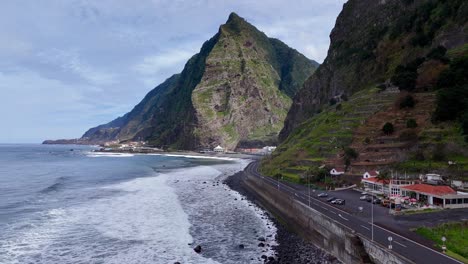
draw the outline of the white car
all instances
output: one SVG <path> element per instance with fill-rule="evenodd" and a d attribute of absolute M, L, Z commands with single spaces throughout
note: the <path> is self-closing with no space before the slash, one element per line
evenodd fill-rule
<path fill-rule="evenodd" d="M 362 200 L 366 200 L 367 198 L 367 196 L 365 195 L 362 196 L 358 199 Z"/>
<path fill-rule="evenodd" d="M 367 195 L 369 193 L 365 192 L 362 192 L 361 195 Z"/>

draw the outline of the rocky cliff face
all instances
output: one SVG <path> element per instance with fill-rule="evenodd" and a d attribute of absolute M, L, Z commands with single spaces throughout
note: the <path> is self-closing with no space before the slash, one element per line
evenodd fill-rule
<path fill-rule="evenodd" d="M 296 94 L 280 135 L 281 143 L 273 154 L 262 162 L 263 173 L 270 175 L 281 175 L 293 181 L 301 181 L 300 176 L 313 174 L 318 175 L 317 171 L 306 171 L 324 165 L 349 167 L 359 178 L 366 169 L 384 169 L 412 158 L 414 149 L 421 153 L 441 153 L 436 146 L 442 142 L 449 144 L 453 155 L 466 156 L 458 131 L 462 130 L 452 124 L 431 125 L 431 112 L 435 111 L 434 100 L 436 92 L 441 99 L 441 89 L 453 95 L 443 107 L 446 114 L 451 105 L 464 107 L 462 103 L 452 98 L 462 98 L 467 91 L 462 80 L 459 86 L 455 86 L 457 73 L 466 72 L 468 43 L 468 2 L 460 0 L 447 1 L 425 0 L 349 0 L 344 6 L 330 35 L 331 41 L 327 57 L 324 62 L 305 83 L 303 88 Z M 416 103 L 407 109 L 402 109 L 400 90 L 411 93 Z M 393 123 L 395 131 L 391 137 L 382 133 L 382 127 L 387 122 Z M 352 160 L 345 154 L 350 145 L 360 158 Z M 417 121 L 417 128 L 408 126 L 408 120 Z M 429 165 L 423 168 L 431 167 L 432 158 L 425 154 Z M 445 85 L 440 86 L 440 81 L 445 79 Z M 455 120 L 455 116 L 444 120 Z M 447 72 L 448 67 L 456 69 Z M 455 110 L 459 114 L 465 110 Z M 397 110 L 391 107 L 395 103 Z"/>
<path fill-rule="evenodd" d="M 192 149 L 220 145 L 233 149 L 240 144 L 261 144 L 275 141 L 282 127 L 288 110 L 292 102 L 292 98 L 315 69 L 317 64 L 278 40 L 269 38 L 233 12 L 226 23 L 220 27 L 219 32 L 211 39 L 204 44 L 199 53 L 193 56 L 187 63 L 182 73 L 173 76 L 150 92 L 131 112 L 109 123 L 90 129 L 83 135 L 83 139 L 96 143 L 113 140 L 123 141 L 128 140 L 149 140 L 153 145 L 168 146 L 179 149 Z"/>
<path fill-rule="evenodd" d="M 468 4 L 462 0 L 446 1 L 424 0 L 417 1 L 409 0 L 350 0 L 344 6 L 330 35 L 331 42 L 327 57 L 324 62 L 317 70 L 305 83 L 303 88 L 296 95 L 280 135 L 280 140 L 285 140 L 295 128 L 321 110 L 324 105 L 341 101 L 355 92 L 390 79 L 397 66 L 407 64 L 419 57 L 424 57 L 433 48 L 441 45 L 448 49 L 462 45 L 467 42 L 467 26 Z"/>

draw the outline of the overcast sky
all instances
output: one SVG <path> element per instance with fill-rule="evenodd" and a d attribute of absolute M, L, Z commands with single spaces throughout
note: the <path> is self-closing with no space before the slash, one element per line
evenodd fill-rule
<path fill-rule="evenodd" d="M 110 0 L 51 0 L 45 1 L 2 0 L 0 4 L 0 87 L 1 94 L 0 111 L 2 115 L 0 134 L 0 143 L 40 142 L 44 139 L 71 138 L 79 137 L 89 128 L 109 121 L 127 112 L 144 97 L 146 93 L 173 74 L 181 71 L 187 59 L 198 52 L 203 42 L 210 38 L 227 19 L 230 12 L 234 11 L 271 37 L 279 38 L 311 59 L 322 62 L 326 55 L 329 43 L 329 34 L 345 0 L 234 0 L 230 1 L 214 0 L 140 0 L 136 1 Z"/>

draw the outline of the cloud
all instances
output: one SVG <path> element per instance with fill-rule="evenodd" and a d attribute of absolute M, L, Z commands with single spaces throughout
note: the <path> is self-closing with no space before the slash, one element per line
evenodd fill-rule
<path fill-rule="evenodd" d="M 190 57 L 194 55 L 194 51 L 180 50 L 169 50 L 169 51 L 158 53 L 160 54 L 151 55 L 144 57 L 142 61 L 134 66 L 133 69 L 138 73 L 144 75 L 152 75 L 164 69 L 171 68 L 175 66 L 179 66 L 187 61 Z"/>
<path fill-rule="evenodd" d="M 9 127 L 0 132 L 0 142 L 25 139 L 59 138 L 80 136 L 87 128 L 109 121 L 128 111 L 144 97 L 147 92 L 172 75 L 181 71 L 186 61 L 200 50 L 203 43 L 217 32 L 220 25 L 226 21 L 230 12 L 236 12 L 271 37 L 276 37 L 307 56 L 320 62 L 325 58 L 329 42 L 329 33 L 345 0 L 269 0 L 267 5 L 264 1 L 241 0 L 231 1 L 203 0 L 186 1 L 160 0 L 142 0 L 137 3 L 127 0 L 104 0 L 98 1 L 82 0 L 52 1 L 26 1 L 19 4 L 15 1 L 4 1 L 0 10 L 0 84 L 3 102 L 0 106 L 0 112 L 9 114 L 2 122 L 2 127 Z"/>
<path fill-rule="evenodd" d="M 88 82 L 93 85 L 108 85 L 116 83 L 116 76 L 113 74 L 96 68 L 82 61 L 77 51 L 70 51 L 55 49 L 50 50 L 38 53 L 37 56 L 41 61 L 47 64 L 51 64 L 59 67 L 64 70 L 72 73 L 77 75 Z"/>

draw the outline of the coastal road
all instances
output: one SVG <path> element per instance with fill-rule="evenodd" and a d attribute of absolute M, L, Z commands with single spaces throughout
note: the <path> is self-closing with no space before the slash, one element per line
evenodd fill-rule
<path fill-rule="evenodd" d="M 421 244 L 403 235 L 395 233 L 389 230 L 366 221 L 361 218 L 349 213 L 326 202 L 320 199 L 314 195 L 310 195 L 302 189 L 297 189 L 292 186 L 267 176 L 263 176 L 258 170 L 259 162 L 257 161 L 251 163 L 245 168 L 245 172 L 248 177 L 256 177 L 276 188 L 280 192 L 284 193 L 310 207 L 322 213 L 340 224 L 347 229 L 355 232 L 359 235 L 372 239 L 372 232 L 374 241 L 387 249 L 391 245 L 391 250 L 416 263 L 435 264 L 464 264 L 436 250 Z M 390 243 L 388 239 L 389 237 L 393 238 Z"/>

